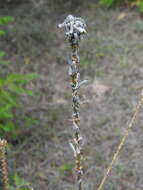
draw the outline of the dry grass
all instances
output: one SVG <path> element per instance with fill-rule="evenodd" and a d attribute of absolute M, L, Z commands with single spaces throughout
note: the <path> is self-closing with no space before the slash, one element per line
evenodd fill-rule
<path fill-rule="evenodd" d="M 86 18 L 89 24 L 88 29 L 88 36 L 82 43 L 82 49 L 79 56 L 83 57 L 81 61 L 81 72 L 85 77 L 90 79 L 90 84 L 82 92 L 89 99 L 89 103 L 82 108 L 81 117 L 81 123 L 83 134 L 85 134 L 85 154 L 86 158 L 85 167 L 85 190 L 94 190 L 99 186 L 105 170 L 110 162 L 113 154 L 125 130 L 126 126 L 132 115 L 132 108 L 137 104 L 138 94 L 143 82 L 143 74 L 142 63 L 143 57 L 142 52 L 143 48 L 142 41 L 143 41 L 142 30 L 143 23 L 137 12 L 126 10 L 96 10 L 92 8 L 84 12 L 80 15 Z M 56 38 L 50 39 L 51 44 L 45 44 L 44 49 L 38 58 L 37 53 L 32 55 L 31 61 L 29 65 L 21 65 L 19 70 L 25 73 L 27 69 L 38 72 L 40 76 L 39 80 L 30 86 L 39 93 L 32 99 L 24 98 L 26 112 L 37 117 L 39 122 L 30 129 L 26 138 L 17 145 L 16 152 L 14 148 L 9 154 L 9 159 L 13 164 L 16 160 L 15 170 L 32 183 L 35 189 L 44 190 L 62 190 L 72 190 L 74 185 L 73 175 L 71 171 L 73 160 L 70 160 L 73 156 L 71 151 L 67 142 L 71 136 L 70 125 L 71 125 L 69 109 L 70 88 L 68 86 L 68 76 L 65 75 L 67 69 L 66 60 L 67 45 L 62 42 L 62 34 L 57 34 L 57 25 L 53 26 L 46 20 L 43 28 L 51 27 L 53 34 Z M 138 123 L 130 134 L 126 144 L 119 157 L 104 188 L 106 190 L 141 190 L 143 187 L 143 182 L 142 177 L 143 173 L 142 152 L 143 141 L 142 128 L 142 111 L 138 119 Z M 119 15 L 124 11 L 127 14 L 125 18 L 118 20 Z M 35 17 L 35 23 L 39 24 L 41 22 Z M 31 42 L 30 48 L 35 47 L 35 43 Z M 19 55 L 15 53 L 14 58 L 18 60 Z"/>

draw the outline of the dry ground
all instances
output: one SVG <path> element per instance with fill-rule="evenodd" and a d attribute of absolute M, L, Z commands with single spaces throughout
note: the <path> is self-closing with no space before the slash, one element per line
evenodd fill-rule
<path fill-rule="evenodd" d="M 85 174 L 84 185 L 86 190 L 96 190 L 100 183 L 106 169 L 129 122 L 133 114 L 134 107 L 136 106 L 140 95 L 140 90 L 143 86 L 143 70 L 142 66 L 143 54 L 143 20 L 135 10 L 108 10 L 98 9 L 93 6 L 79 14 L 86 19 L 88 34 L 82 42 L 80 47 L 81 67 L 81 76 L 85 79 L 89 79 L 89 83 L 83 88 L 81 94 L 89 100 L 88 104 L 81 106 L 81 130 L 85 140 L 84 150 L 85 160 L 84 166 Z M 30 128 L 29 132 L 22 141 L 18 145 L 13 147 L 9 154 L 10 160 L 12 164 L 16 163 L 14 169 L 29 182 L 31 182 L 35 190 L 73 190 L 74 184 L 74 179 L 72 171 L 74 160 L 72 152 L 67 141 L 72 137 L 71 122 L 71 92 L 69 86 L 69 78 L 67 74 L 67 67 L 66 60 L 69 53 L 68 44 L 64 40 L 63 32 L 57 29 L 57 24 L 63 20 L 64 16 L 56 17 L 52 25 L 53 20 L 35 17 L 32 14 L 30 18 L 25 24 L 30 28 L 30 22 L 35 22 L 35 28 L 32 29 L 33 33 L 27 35 L 27 39 L 22 36 L 22 31 L 16 31 L 19 34 L 13 42 L 18 46 L 16 52 L 13 48 L 13 59 L 20 60 L 19 72 L 33 71 L 39 73 L 40 77 L 36 82 L 29 86 L 35 90 L 35 98 L 23 98 L 26 113 L 36 116 L 38 123 Z M 127 141 L 104 187 L 105 190 L 139 190 L 143 189 L 143 161 L 142 163 L 143 131 L 142 120 L 143 108 L 135 125 L 129 136 Z M 45 36 L 39 33 L 39 45 L 37 40 L 37 44 L 33 42 L 35 32 L 39 32 L 38 26 Z M 16 19 L 15 25 L 22 24 L 25 20 L 23 16 L 23 20 Z M 23 61 L 27 56 L 30 60 L 27 64 Z M 30 50 L 26 51 L 28 41 Z M 48 12 L 42 13 L 48 16 Z M 23 51 L 25 43 L 25 54 Z"/>

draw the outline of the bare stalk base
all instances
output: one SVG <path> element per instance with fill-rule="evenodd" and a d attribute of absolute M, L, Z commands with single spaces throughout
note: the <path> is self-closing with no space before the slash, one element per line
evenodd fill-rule
<path fill-rule="evenodd" d="M 6 158 L 5 153 L 6 155 L 6 149 L 7 141 L 5 140 L 1 140 L 0 138 L 0 162 L 1 168 L 2 178 L 4 190 L 8 190 L 8 174 L 7 165 Z"/>

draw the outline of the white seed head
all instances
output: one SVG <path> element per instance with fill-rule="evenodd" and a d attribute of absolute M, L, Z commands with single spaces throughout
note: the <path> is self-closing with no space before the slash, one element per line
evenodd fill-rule
<path fill-rule="evenodd" d="M 68 15 L 64 21 L 63 23 L 58 25 L 59 28 L 65 28 L 66 32 L 67 33 L 65 33 L 68 38 L 71 42 L 76 42 L 77 44 L 80 39 L 82 35 L 86 33 L 86 29 L 85 31 L 86 25 L 84 19 L 83 19 L 79 17 L 75 17 L 72 15 Z"/>

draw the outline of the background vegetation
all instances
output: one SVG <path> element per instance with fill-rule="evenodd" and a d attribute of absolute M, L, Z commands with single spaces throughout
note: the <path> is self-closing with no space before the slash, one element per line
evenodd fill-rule
<path fill-rule="evenodd" d="M 57 25 L 62 22 L 66 15 L 70 13 L 81 16 L 86 20 L 88 34 L 81 43 L 80 51 L 81 63 L 80 67 L 83 78 L 88 78 L 90 82 L 81 92 L 83 101 L 86 97 L 90 101 L 82 107 L 81 114 L 81 125 L 82 131 L 85 141 L 84 149 L 85 153 L 85 186 L 86 190 L 91 190 L 97 188 L 103 176 L 104 170 L 109 163 L 120 139 L 124 133 L 126 126 L 132 115 L 132 111 L 137 102 L 143 80 L 142 57 L 143 46 L 142 41 L 143 24 L 142 20 L 143 4 L 141 0 L 115 0 L 100 0 L 96 1 L 92 0 L 88 1 L 62 0 L 58 1 L 46 0 L 28 0 L 24 1 L 12 0 L 1 1 L 0 2 L 0 76 L 0 137 L 8 139 L 8 159 L 11 190 L 31 189 L 48 190 L 73 189 L 75 181 L 74 176 L 72 171 L 74 158 L 67 142 L 71 136 L 70 126 L 71 112 L 71 93 L 68 87 L 69 81 L 66 62 L 68 53 L 70 49 L 64 38 L 63 32 L 57 29 Z M 143 172 L 142 155 L 142 111 L 134 129 L 131 133 L 119 159 L 116 163 L 110 176 L 105 186 L 105 190 L 115 190 L 119 189 L 134 190 L 141 190 L 143 186 L 142 176 Z"/>

